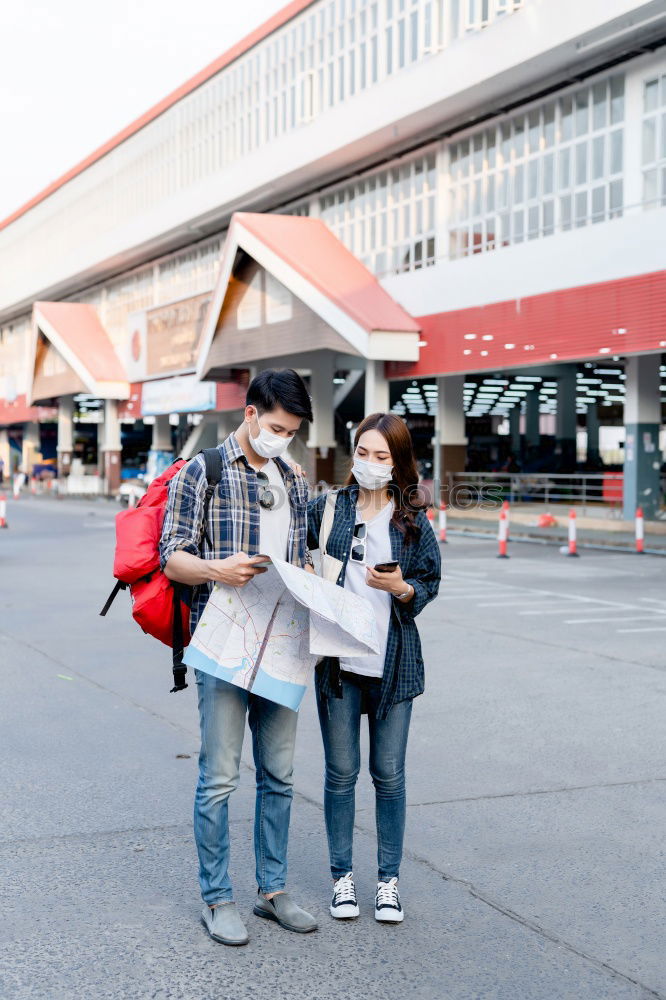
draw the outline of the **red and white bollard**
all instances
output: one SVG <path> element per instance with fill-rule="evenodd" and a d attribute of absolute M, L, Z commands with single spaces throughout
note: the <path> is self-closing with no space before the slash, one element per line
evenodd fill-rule
<path fill-rule="evenodd" d="M 445 543 L 447 542 L 446 535 L 447 523 L 446 505 L 441 503 L 439 513 L 439 538 L 440 542 Z"/>
<path fill-rule="evenodd" d="M 510 524 L 510 508 L 509 501 L 505 500 L 503 503 L 502 508 L 506 516 L 507 528 L 507 541 L 509 540 Z"/>
<path fill-rule="evenodd" d="M 576 530 L 576 513 L 574 508 L 570 509 L 568 525 L 568 547 L 567 556 L 572 557 L 578 557 L 577 549 Z"/>
<path fill-rule="evenodd" d="M 0 529 L 4 529 L 8 528 L 6 517 L 6 496 L 4 493 L 0 495 Z"/>
<path fill-rule="evenodd" d="M 639 555 L 644 553 L 644 515 L 641 507 L 638 507 L 635 516 L 635 537 L 636 551 Z"/>
<path fill-rule="evenodd" d="M 30 482 L 30 491 L 32 495 L 36 495 L 37 491 L 37 480 L 35 476 L 32 476 Z"/>
<path fill-rule="evenodd" d="M 435 512 L 433 507 L 429 507 L 426 512 L 426 515 L 430 523 L 433 532 L 435 532 L 435 526 L 434 522 L 435 516 Z"/>
<path fill-rule="evenodd" d="M 507 551 L 508 527 L 508 521 L 506 516 L 506 512 L 502 509 L 499 516 L 498 543 L 498 558 L 509 558 Z"/>

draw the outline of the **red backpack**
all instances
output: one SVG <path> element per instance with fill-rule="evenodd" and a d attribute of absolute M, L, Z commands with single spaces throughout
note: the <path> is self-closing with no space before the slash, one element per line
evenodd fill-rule
<path fill-rule="evenodd" d="M 159 546 L 168 495 L 168 484 L 187 463 L 185 459 L 178 459 L 158 477 L 152 481 L 136 508 L 122 511 L 116 515 L 116 544 L 113 573 L 117 581 L 100 614 L 105 617 L 119 591 L 129 588 L 132 602 L 132 616 L 144 632 L 153 636 L 173 649 L 173 692 L 186 688 L 185 676 L 187 668 L 182 662 L 183 651 L 190 639 L 189 622 L 192 588 L 169 580 L 160 567 Z M 207 529 L 207 515 L 212 496 L 221 477 L 221 456 L 218 448 L 202 450 L 206 465 L 207 486 L 204 501 L 203 536 L 212 549 Z"/>

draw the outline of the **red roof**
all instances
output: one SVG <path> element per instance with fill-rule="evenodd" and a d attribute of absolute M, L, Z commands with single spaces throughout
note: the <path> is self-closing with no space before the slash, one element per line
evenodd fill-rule
<path fill-rule="evenodd" d="M 40 302 L 34 304 L 37 320 L 42 317 L 51 325 L 70 350 L 79 360 L 95 381 L 104 382 L 126 382 L 127 375 L 104 328 L 101 323 L 93 306 L 87 304 L 62 302 Z"/>
<path fill-rule="evenodd" d="M 386 291 L 371 272 L 346 248 L 321 219 L 297 216 L 236 212 L 233 218 L 366 330 L 413 332 L 418 333 L 421 326 Z"/>
<path fill-rule="evenodd" d="M 68 182 L 158 117 L 179 101 L 202 85 L 265 38 L 312 4 L 315 0 L 292 0 L 287 5 L 238 42 L 207 66 L 173 91 L 59 178 L 53 182 L 9 216 L 0 222 L 0 230 L 6 227 Z"/>

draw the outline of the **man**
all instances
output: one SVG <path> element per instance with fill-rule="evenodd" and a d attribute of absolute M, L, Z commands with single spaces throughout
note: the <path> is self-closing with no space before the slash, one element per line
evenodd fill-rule
<path fill-rule="evenodd" d="M 168 578 L 195 587 L 190 624 L 194 630 L 215 581 L 239 588 L 264 570 L 261 556 L 281 558 L 303 567 L 309 557 L 306 548 L 306 505 L 308 494 L 307 481 L 280 458 L 304 420 L 312 421 L 311 401 L 301 377 L 292 370 L 267 369 L 252 380 L 247 392 L 243 423 L 219 447 L 222 460 L 221 480 L 210 503 L 207 527 L 212 546 L 200 558 L 204 496 L 207 485 L 203 455 L 196 455 L 171 482 L 160 547 L 161 564 Z M 305 933 L 316 930 L 316 920 L 296 904 L 286 890 L 288 832 L 293 788 L 293 761 L 297 713 L 198 670 L 196 674 L 201 732 L 200 768 L 194 808 L 194 829 L 199 859 L 200 883 L 204 902 L 203 921 L 213 939 L 232 946 L 248 943 L 247 931 L 235 906 L 229 872 L 228 798 L 238 783 L 246 713 L 251 731 L 256 772 L 256 803 L 254 837 L 258 893 L 253 913 L 272 920 L 289 930 Z"/>

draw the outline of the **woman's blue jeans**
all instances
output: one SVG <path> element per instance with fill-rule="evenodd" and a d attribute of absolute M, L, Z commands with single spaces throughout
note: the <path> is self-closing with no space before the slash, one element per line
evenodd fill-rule
<path fill-rule="evenodd" d="M 201 748 L 199 758 L 199 775 L 194 804 L 194 831 L 198 854 L 202 899 L 210 905 L 234 899 L 229 871 L 230 845 L 229 841 L 228 800 L 239 781 L 239 771 L 246 717 L 252 734 L 254 761 L 256 769 L 256 802 L 254 832 L 257 885 L 263 894 L 286 888 L 288 833 L 293 790 L 293 763 L 297 718 L 296 712 L 196 669 L 201 732 Z"/>
<path fill-rule="evenodd" d="M 360 724 L 363 707 L 368 714 L 370 748 L 369 769 L 375 789 L 378 854 L 378 880 L 385 881 L 399 875 L 404 836 L 406 808 L 405 777 L 405 757 L 413 700 L 405 700 L 394 705 L 385 720 L 377 720 L 376 713 L 380 698 L 380 682 L 351 679 L 343 671 L 341 678 L 343 698 L 331 697 L 323 701 L 316 682 L 316 694 L 325 755 L 324 809 L 332 876 L 337 878 L 353 870 L 352 857 L 355 810 L 355 787 L 360 768 Z"/>

